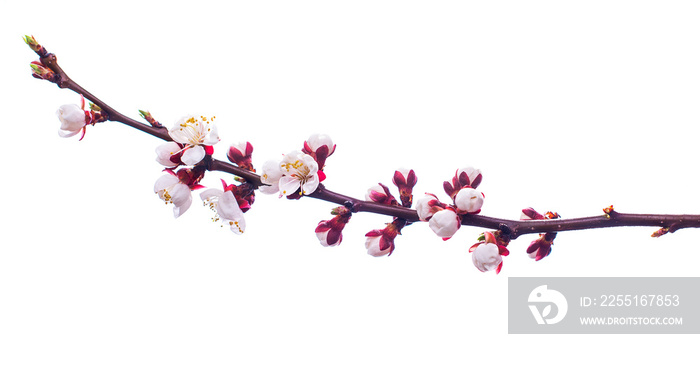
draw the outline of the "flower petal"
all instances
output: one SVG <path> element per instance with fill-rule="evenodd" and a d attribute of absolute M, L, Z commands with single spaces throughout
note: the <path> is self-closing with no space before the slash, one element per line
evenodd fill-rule
<path fill-rule="evenodd" d="M 175 203 L 173 210 L 175 218 L 177 218 L 183 214 L 188 210 L 191 205 L 192 201 L 191 192 L 188 192 L 187 197 L 184 201 L 180 204 Z"/>
<path fill-rule="evenodd" d="M 201 146 L 197 145 L 188 148 L 185 150 L 181 158 L 181 160 L 185 165 L 192 166 L 200 162 L 204 158 L 205 154 L 205 149 Z"/>
<path fill-rule="evenodd" d="M 320 182 L 317 174 L 314 174 L 314 175 L 307 177 L 306 180 L 302 186 L 302 190 L 303 194 L 307 195 L 313 193 L 317 188 Z"/>
<path fill-rule="evenodd" d="M 288 176 L 283 176 L 279 181 L 279 188 L 281 195 L 290 195 L 294 193 L 299 189 L 300 185 L 300 181 L 294 177 Z"/>

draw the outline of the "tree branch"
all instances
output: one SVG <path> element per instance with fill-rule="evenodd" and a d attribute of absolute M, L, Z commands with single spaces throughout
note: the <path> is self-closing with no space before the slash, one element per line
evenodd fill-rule
<path fill-rule="evenodd" d="M 654 237 L 684 228 L 700 228 L 700 215 L 663 215 L 641 214 L 623 214 L 610 209 L 605 215 L 570 219 L 522 220 L 509 220 L 479 215 L 464 215 L 461 221 L 461 225 L 497 230 L 505 237 L 513 239 L 525 234 L 568 231 L 611 227 L 632 226 L 645 226 L 662 228 Z M 46 79 L 63 88 L 71 90 L 83 96 L 101 108 L 107 120 L 119 122 L 166 141 L 172 141 L 165 127 L 157 127 L 139 122 L 122 114 L 72 80 L 59 66 L 55 55 L 48 52 L 31 38 L 33 43 L 27 42 L 39 56 L 41 63 L 55 74 Z M 395 206 L 357 199 L 328 190 L 320 184 L 314 193 L 306 196 L 345 206 L 352 212 L 367 212 L 400 218 L 408 222 L 418 222 L 419 218 L 416 210 L 400 206 Z M 266 186 L 262 181 L 260 175 L 232 164 L 209 157 L 205 164 L 207 170 L 225 172 L 241 178 L 256 188 Z"/>

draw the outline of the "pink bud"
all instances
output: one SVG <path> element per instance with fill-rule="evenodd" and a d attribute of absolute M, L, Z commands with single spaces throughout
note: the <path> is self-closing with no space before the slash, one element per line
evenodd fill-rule
<path fill-rule="evenodd" d="M 457 170 L 455 177 L 458 181 L 459 187 L 469 186 L 473 188 L 477 188 L 480 183 L 482 179 L 481 171 L 472 167 L 466 167 Z"/>
<path fill-rule="evenodd" d="M 252 157 L 253 147 L 250 142 L 244 142 L 240 143 L 231 145 L 227 154 L 228 159 L 240 167 L 250 171 L 254 171 L 252 163 Z"/>
<path fill-rule="evenodd" d="M 365 196 L 365 200 L 369 201 L 373 201 L 378 203 L 390 205 L 398 205 L 394 197 L 386 186 L 380 183 L 368 189 Z"/>
<path fill-rule="evenodd" d="M 311 156 L 316 160 L 319 170 L 323 170 L 324 165 L 327 158 L 334 153 L 336 146 L 328 135 L 324 134 L 313 134 L 304 142 L 304 146 L 302 152 Z"/>
<path fill-rule="evenodd" d="M 405 207 L 409 207 L 412 205 L 413 197 L 412 192 L 414 187 L 417 182 L 417 178 L 414 171 L 405 169 L 401 169 L 394 172 L 393 182 L 399 189 L 400 199 L 403 206 Z"/>

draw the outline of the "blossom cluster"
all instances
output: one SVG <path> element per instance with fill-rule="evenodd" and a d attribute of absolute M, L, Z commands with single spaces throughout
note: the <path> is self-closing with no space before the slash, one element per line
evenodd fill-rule
<path fill-rule="evenodd" d="M 436 195 L 428 193 L 416 202 L 416 210 L 420 219 L 427 222 L 434 233 L 445 240 L 450 239 L 460 228 L 463 217 L 470 214 L 479 214 L 484 202 L 484 194 L 476 190 L 482 179 L 481 171 L 472 167 L 466 167 L 457 170 L 451 182 L 445 181 L 443 185 L 445 191 L 452 201 L 451 205 L 441 202 Z"/>
<path fill-rule="evenodd" d="M 229 227 L 235 234 L 242 234 L 246 227 L 244 215 L 255 201 L 255 190 L 293 200 L 314 193 L 326 178 L 324 171 L 326 160 L 335 152 L 336 146 L 328 135 L 314 134 L 305 141 L 302 148 L 282 155 L 281 160 L 267 160 L 262 167 L 259 187 L 237 177 L 238 184 L 229 184 L 221 179 L 222 188 L 208 188 L 200 193 L 200 198 L 214 213 L 213 221 Z M 184 116 L 167 130 L 171 140 L 156 147 L 156 162 L 164 167 L 163 174 L 154 184 L 154 191 L 167 204 L 172 204 L 174 216 L 179 217 L 189 209 L 193 201 L 192 191 L 206 188 L 201 183 L 213 158 L 214 147 L 220 140 L 214 117 L 198 116 Z M 445 241 L 455 235 L 468 215 L 480 214 L 484 202 L 484 194 L 476 189 L 483 179 L 481 171 L 472 167 L 457 169 L 451 181 L 444 181 L 443 188 L 451 202 L 442 202 L 435 194 L 427 193 L 416 202 L 415 210 L 419 220 L 427 222 L 430 229 Z M 379 183 L 366 191 L 365 202 L 400 208 L 413 208 L 413 189 L 418 181 L 414 170 L 400 169 L 394 172 L 392 183 L 398 190 L 398 199 L 385 184 Z M 478 242 L 469 249 L 474 264 L 478 270 L 501 272 L 503 259 L 509 253 L 507 246 L 510 238 L 499 231 L 481 233 Z M 60 136 L 67 137 L 81 134 L 84 138 L 85 126 L 105 121 L 106 117 L 93 103 L 88 111 L 81 95 L 81 105 L 63 105 L 57 112 L 61 125 Z M 371 230 L 365 234 L 365 246 L 368 254 L 378 257 L 391 255 L 395 249 L 395 240 L 403 228 L 413 223 L 403 218 L 395 216 L 384 228 Z M 353 205 L 335 207 L 331 212 L 332 218 L 320 221 L 314 231 L 321 245 L 331 247 L 339 245 L 343 238 L 342 232 L 353 214 Z M 250 141 L 231 145 L 227 152 L 228 161 L 252 173 L 256 172 L 252 159 L 253 147 Z M 556 233 L 543 233 L 527 247 L 528 255 L 538 261 L 549 255 Z M 522 209 L 522 220 L 555 219 L 560 215 L 550 212 L 540 214 L 531 208 Z M 147 112 L 141 110 L 141 115 L 154 127 L 162 126 Z"/>
<path fill-rule="evenodd" d="M 332 141 L 330 137 L 324 134 L 314 134 L 305 142 L 302 151 L 294 150 L 283 156 L 281 160 L 269 160 L 264 163 L 261 175 L 261 180 L 265 186 L 259 190 L 266 194 L 272 194 L 279 193 L 279 197 L 286 196 L 289 200 L 313 193 L 326 177 L 323 171 L 326 159 L 335 151 L 336 146 Z"/>
<path fill-rule="evenodd" d="M 393 221 L 387 224 L 384 228 L 372 230 L 365 234 L 366 238 L 365 244 L 368 254 L 376 257 L 391 255 L 395 248 L 395 238 L 400 234 L 402 229 L 410 223 L 404 219 L 396 217 L 394 217 Z M 409 208 L 412 206 L 413 196 L 413 189 L 417 182 L 417 176 L 413 170 L 405 169 L 400 169 L 395 171 L 392 179 L 393 184 L 398 188 L 400 204 L 402 207 Z M 364 200 L 391 206 L 398 206 L 399 202 L 391 193 L 389 188 L 385 185 L 380 183 L 368 189 Z"/>
<path fill-rule="evenodd" d="M 328 135 L 316 134 L 307 139 L 299 150 L 293 150 L 279 159 L 265 161 L 258 176 L 252 160 L 253 146 L 249 141 L 230 145 L 226 157 L 237 166 L 235 170 L 213 158 L 214 147 L 220 140 L 214 117 L 196 116 L 184 116 L 167 129 L 146 111 L 139 111 L 153 129 L 151 133 L 168 141 L 156 148 L 156 162 L 163 167 L 163 174 L 154 183 L 154 192 L 167 204 L 172 204 L 175 218 L 181 216 L 190 208 L 193 199 L 192 192 L 206 187 L 201 183 L 208 170 L 224 170 L 246 178 L 234 176 L 235 184 L 221 180 L 222 188 L 206 188 L 198 195 L 204 204 L 214 212 L 213 221 L 229 227 L 234 233 L 242 234 L 246 227 L 244 215 L 254 203 L 256 190 L 292 200 L 310 195 L 321 198 L 333 193 L 320 186 L 326 178 L 324 170 L 327 159 L 335 152 L 336 146 Z M 371 230 L 365 234 L 365 248 L 371 256 L 390 256 L 396 248 L 395 240 L 404 228 L 417 220 L 425 222 L 436 235 L 444 240 L 452 238 L 463 224 L 478 225 L 484 220 L 472 217 L 482 211 L 485 195 L 477 189 L 482 180 L 481 171 L 472 167 L 465 167 L 457 170 L 450 181 L 444 181 L 443 188 L 450 200 L 444 203 L 434 193 L 427 193 L 417 201 L 413 210 L 413 189 L 418 180 L 414 170 L 400 169 L 395 171 L 392 180 L 398 191 L 398 198 L 393 196 L 388 186 L 380 183 L 367 189 L 364 201 L 351 198 L 339 201 L 335 193 L 332 201 L 342 205 L 331 210 L 332 218 L 319 221 L 314 232 L 321 245 L 329 247 L 337 246 L 342 242 L 344 229 L 356 211 L 371 211 L 394 217 L 384 228 Z M 61 124 L 58 132 L 61 137 L 85 136 L 87 126 L 108 121 L 111 109 L 103 103 L 105 110 L 91 102 L 88 106 L 82 94 L 93 96 L 71 81 L 56 63 L 56 56 L 50 53 L 31 36 L 24 36 L 25 43 L 39 56 L 39 60 L 30 62 L 33 77 L 53 83 L 81 94 L 79 104 L 62 105 L 56 112 Z M 474 264 L 478 270 L 501 272 L 504 257 L 509 254 L 507 247 L 514 229 L 497 221 L 499 230 L 483 232 L 469 250 Z M 525 252 L 537 262 L 551 253 L 556 232 L 545 232 L 529 244 Z M 521 220 L 544 220 L 561 218 L 556 212 L 541 214 L 531 208 L 522 209 Z M 673 225 L 656 230 L 651 236 L 657 237 L 676 230 Z M 611 206 L 604 209 L 606 219 L 614 219 L 619 216 Z M 142 126 L 130 125 L 143 130 Z"/>

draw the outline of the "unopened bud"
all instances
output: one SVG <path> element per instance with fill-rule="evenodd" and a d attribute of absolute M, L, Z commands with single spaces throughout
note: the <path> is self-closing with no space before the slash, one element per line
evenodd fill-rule
<path fill-rule="evenodd" d="M 36 78 L 50 81 L 54 81 L 56 76 L 54 72 L 48 68 L 44 66 L 41 62 L 37 61 L 32 61 L 34 62 L 29 63 L 33 73 L 31 74 Z"/>
<path fill-rule="evenodd" d="M 43 48 L 36 40 L 33 36 L 25 35 L 24 38 L 25 43 L 33 50 L 36 52 L 40 52 Z"/>

